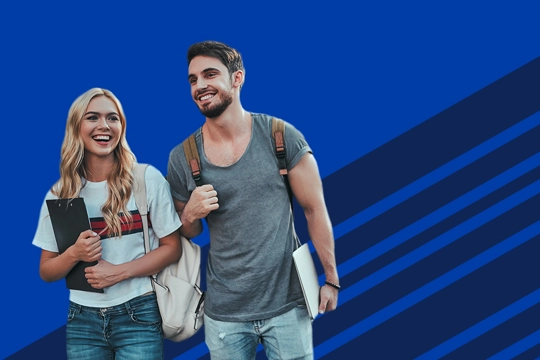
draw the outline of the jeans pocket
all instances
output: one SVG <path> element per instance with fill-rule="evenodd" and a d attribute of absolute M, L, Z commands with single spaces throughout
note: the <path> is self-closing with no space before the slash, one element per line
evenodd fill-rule
<path fill-rule="evenodd" d="M 79 312 L 80 312 L 78 308 L 74 306 L 70 305 L 69 307 L 67 319 L 68 322 L 72 321 Z"/>
<path fill-rule="evenodd" d="M 131 309 L 130 314 L 131 319 L 136 323 L 145 324 L 152 324 L 161 326 L 161 316 L 156 302 L 151 302 Z"/>

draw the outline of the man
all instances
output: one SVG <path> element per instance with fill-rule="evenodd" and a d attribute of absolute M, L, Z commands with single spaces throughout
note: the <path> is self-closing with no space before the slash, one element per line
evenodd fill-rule
<path fill-rule="evenodd" d="M 240 92 L 245 76 L 241 55 L 234 49 L 216 41 L 205 41 L 191 46 L 188 51 L 188 80 L 191 86 L 191 96 L 207 121 L 196 131 L 195 137 L 200 157 L 204 185 L 196 187 L 181 144 L 171 151 L 167 175 L 177 210 L 182 222 L 181 233 L 190 239 L 202 232 L 202 219 L 206 219 L 210 235 L 210 247 L 207 266 L 207 291 L 205 303 L 205 339 L 213 359 L 254 359 L 258 342 L 263 343 L 268 359 L 312 359 L 313 355 L 311 324 L 292 259 L 292 253 L 295 248 L 293 221 L 287 189 L 279 170 L 271 133 L 271 116 L 244 111 L 240 99 Z M 305 139 L 292 125 L 286 123 L 285 138 L 288 175 L 292 191 L 306 215 L 309 233 L 324 268 L 327 283 L 321 287 L 319 313 L 334 310 L 337 305 L 339 282 L 336 266 L 332 228 L 327 211 L 317 164 Z"/>

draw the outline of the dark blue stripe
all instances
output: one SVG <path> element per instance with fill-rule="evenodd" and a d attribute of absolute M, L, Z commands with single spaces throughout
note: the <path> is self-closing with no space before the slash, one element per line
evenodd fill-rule
<path fill-rule="evenodd" d="M 317 319 L 315 323 L 314 340 L 316 344 L 320 343 L 351 326 L 418 288 L 474 257 L 540 219 L 535 209 L 540 208 L 540 195 L 537 195 L 456 240 L 451 244 L 362 293 L 349 302 L 344 303 L 343 296 L 340 295 L 340 305 L 337 311 Z M 437 230 L 420 234 L 421 245 L 446 233 Z M 419 323 L 418 319 L 409 317 L 407 321 L 403 320 L 399 324 L 393 323 L 396 327 L 407 327 L 409 323 Z M 356 271 L 360 275 L 353 277 L 359 283 L 372 273 L 365 271 Z M 341 280 L 346 289 L 357 286 L 346 277 Z M 388 260 L 401 259 L 403 251 L 396 251 L 395 256 L 386 260 L 383 264 L 387 265 Z M 453 331 L 450 323 L 436 330 L 439 332 Z M 432 347 L 437 345 L 424 337 L 423 343 Z M 506 299 L 489 300 L 495 304 Z M 451 302 L 456 295 L 448 294 Z M 406 340 L 409 336 L 405 334 L 399 337 Z M 463 318 L 459 326 L 468 321 Z M 414 338 L 410 338 L 411 344 L 415 344 Z M 412 249 L 416 249 L 420 245 L 416 244 Z M 536 180 L 539 176 L 534 176 L 532 181 Z M 451 336 L 450 332 L 443 340 Z M 393 329 L 385 329 L 391 333 Z M 371 342 L 377 340 L 371 337 Z M 424 316 L 420 313 L 416 316 Z M 446 230 L 447 226 L 441 227 Z"/>
<path fill-rule="evenodd" d="M 453 351 L 459 347 L 481 335 L 511 318 L 533 306 L 540 302 L 540 289 L 533 292 L 478 323 L 418 357 L 415 359 L 424 360 L 439 358 Z M 501 359 L 506 358 L 499 355 L 493 359 Z M 503 350 L 502 354 L 507 354 Z"/>
<path fill-rule="evenodd" d="M 540 110 L 539 94 L 540 84 L 540 57 L 409 131 L 324 179 L 324 185 L 328 208 L 334 225 L 337 225 L 402 188 L 515 124 Z M 48 348 L 63 348 L 64 339 L 49 342 L 36 342 L 28 346 L 34 348 L 36 356 L 48 352 Z M 346 201 L 340 196 L 343 184 L 352 182 L 360 191 L 351 193 Z M 303 216 L 296 216 L 299 229 L 305 228 Z M 348 252 L 352 256 L 357 255 L 359 251 Z M 397 224 L 404 227 L 412 222 Z"/>
<path fill-rule="evenodd" d="M 488 360 L 503 360 L 513 358 L 518 355 L 532 348 L 540 343 L 540 330 L 537 331 L 528 336 L 516 343 L 495 355 L 489 358 Z"/>
<path fill-rule="evenodd" d="M 540 151 L 540 126 L 518 137 L 437 183 L 359 227 L 344 236 L 336 242 L 336 256 L 338 263 L 344 263 L 358 254 L 375 245 L 379 246 L 380 242 L 398 232 L 417 221 L 467 193 L 483 183 L 495 177 L 524 160 Z"/>
<path fill-rule="evenodd" d="M 410 130 L 325 178 L 324 186 L 332 223 L 337 225 L 469 150 L 540 110 L 540 57 L 532 61 Z M 349 184 L 354 181 L 356 191 L 347 192 L 347 201 L 343 201 L 341 190 L 344 184 Z"/>
<path fill-rule="evenodd" d="M 509 319 L 500 325 L 473 339 L 448 355 L 443 357 L 444 360 L 457 360 L 466 358 L 472 354 L 477 354 L 477 358 L 485 359 L 511 346 L 539 329 L 540 325 L 532 319 L 540 319 L 540 303 Z M 505 300 L 504 304 L 508 304 Z M 532 358 L 532 355 L 527 358 Z"/>
<path fill-rule="evenodd" d="M 317 358 L 323 357 L 343 345 L 405 310 L 467 275 L 529 240 L 540 234 L 540 221 L 509 238 L 483 253 L 468 261 L 440 277 L 416 290 L 389 306 L 361 321 L 334 337 L 317 346 L 315 350 Z"/>

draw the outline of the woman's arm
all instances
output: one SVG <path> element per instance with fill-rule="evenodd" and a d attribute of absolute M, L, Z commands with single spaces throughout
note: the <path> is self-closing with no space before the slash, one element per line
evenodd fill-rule
<path fill-rule="evenodd" d="M 174 232 L 164 237 L 159 239 L 159 247 L 151 251 L 139 258 L 123 264 L 114 265 L 102 259 L 98 261 L 97 265 L 85 269 L 87 279 L 91 286 L 95 288 L 100 289 L 112 286 L 120 282 L 131 278 L 138 277 L 150 276 L 158 273 L 169 265 L 179 260 L 182 254 L 182 248 L 179 230 L 175 230 Z"/>
<path fill-rule="evenodd" d="M 100 236 L 91 230 L 88 230 L 81 233 L 75 244 L 69 247 L 66 251 L 61 254 L 45 250 L 42 250 L 40 262 L 40 275 L 43 280 L 47 282 L 52 282 L 64 278 L 69 272 L 79 261 L 92 262 L 100 259 L 102 250 Z"/>

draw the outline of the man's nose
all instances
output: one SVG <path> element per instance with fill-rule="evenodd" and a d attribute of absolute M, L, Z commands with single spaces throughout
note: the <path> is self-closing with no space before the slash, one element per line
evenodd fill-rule
<path fill-rule="evenodd" d="M 197 79 L 197 81 L 196 85 L 197 89 L 204 89 L 208 86 L 206 80 L 205 81 L 204 77 L 200 77 L 202 78 Z"/>

